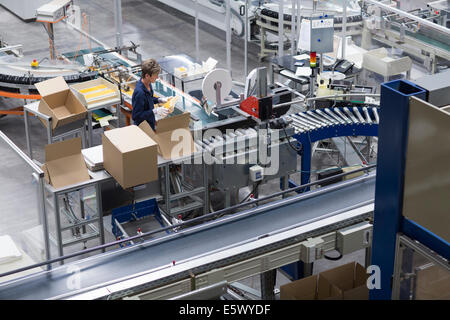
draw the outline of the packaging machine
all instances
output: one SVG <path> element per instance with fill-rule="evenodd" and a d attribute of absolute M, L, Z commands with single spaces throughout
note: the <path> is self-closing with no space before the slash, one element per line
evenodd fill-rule
<path fill-rule="evenodd" d="M 422 61 L 425 67 L 433 74 L 437 72 L 437 65 L 447 66 L 450 59 L 450 31 L 447 27 L 448 7 L 448 2 L 442 1 L 433 2 L 429 3 L 427 9 L 418 9 L 407 12 L 397 9 L 394 1 L 380 1 L 364 0 L 365 8 L 364 28 L 362 44 L 364 49 L 369 49 L 371 45 L 371 41 L 375 40 L 389 46 L 403 50 L 408 54 Z"/>

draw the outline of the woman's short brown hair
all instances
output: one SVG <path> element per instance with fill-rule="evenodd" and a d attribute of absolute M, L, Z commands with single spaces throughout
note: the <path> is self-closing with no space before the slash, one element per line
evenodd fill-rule
<path fill-rule="evenodd" d="M 149 60 L 145 60 L 142 64 L 142 78 L 145 78 L 145 75 L 148 74 L 151 76 L 160 72 L 161 72 L 161 68 L 160 66 L 155 59 L 147 59 Z"/>

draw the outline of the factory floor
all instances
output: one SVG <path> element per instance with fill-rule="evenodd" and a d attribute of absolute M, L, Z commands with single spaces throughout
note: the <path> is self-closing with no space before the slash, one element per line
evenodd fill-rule
<path fill-rule="evenodd" d="M 195 58 L 195 43 L 193 19 L 156 1 L 122 1 L 123 34 L 124 44 L 129 45 L 131 41 L 140 45 L 139 50 L 143 58 L 158 58 L 168 55 L 185 53 Z M 31 182 L 30 173 L 26 171 L 26 167 L 4 144 L 0 143 L 1 158 L 0 177 L 5 180 L 0 181 L 0 235 L 8 234 L 16 241 L 22 243 L 37 238 L 23 233 L 38 225 L 37 209 L 37 200 L 34 193 L 36 185 Z M 48 36 L 42 25 L 36 22 L 27 23 L 0 6 L 0 36 L 11 45 L 22 44 L 25 56 L 39 60 L 49 55 Z M 113 4 L 114 0 L 78 0 L 75 4 L 80 6 L 87 14 L 89 23 L 88 30 L 94 37 L 112 47 L 116 45 Z M 206 61 L 210 56 L 219 61 L 218 67 L 226 68 L 225 34 L 201 23 L 200 38 L 200 60 Z M 55 41 L 58 54 L 73 51 L 81 44 L 81 48 L 89 48 L 88 42 L 80 37 L 79 33 L 70 29 L 63 23 L 57 23 L 55 27 Z M 23 116 L 8 116 L 0 118 L 0 130 L 10 138 L 26 154 L 26 142 Z M 30 124 L 30 134 L 34 152 L 34 159 L 44 162 L 44 147 L 46 143 L 46 131 L 40 122 L 33 118 Z M 317 273 L 351 261 L 356 261 L 364 265 L 366 251 L 362 250 L 346 256 L 337 261 L 321 259 L 314 264 L 313 274 Z M 234 80 L 244 82 L 244 66 L 243 43 L 234 38 L 232 48 L 232 72 Z M 326 166 L 342 164 L 337 157 L 316 153 L 313 160 L 313 170 Z M 258 66 L 268 66 L 267 62 L 259 63 L 257 56 L 259 48 L 251 45 L 248 65 L 250 70 Z M 0 97 L 0 109 L 8 109 L 23 105 L 24 101 L 4 98 Z M 261 186 L 259 192 L 261 196 L 279 191 L 279 180 Z M 260 289 L 259 275 L 241 281 L 241 283 L 256 290 Z M 110 217 L 105 217 L 104 222 L 107 242 L 113 241 Z M 289 282 L 288 278 L 281 272 L 277 272 L 276 287 Z M 66 249 L 65 254 L 84 249 L 81 243 Z M 101 130 L 94 132 L 94 141 L 100 141 Z M 244 198 L 250 190 L 244 188 L 240 193 L 240 199 Z M 42 253 L 31 250 L 37 260 Z M 299 173 L 291 178 L 299 183 Z M 88 247 L 97 243 L 93 240 L 87 243 Z"/>

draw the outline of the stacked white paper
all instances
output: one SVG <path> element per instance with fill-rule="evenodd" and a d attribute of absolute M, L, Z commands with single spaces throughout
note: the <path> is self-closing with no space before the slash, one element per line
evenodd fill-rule
<path fill-rule="evenodd" d="M 103 151 L 102 144 L 98 146 L 82 150 L 82 153 L 84 157 L 87 167 L 92 171 L 96 171 L 103 170 Z"/>

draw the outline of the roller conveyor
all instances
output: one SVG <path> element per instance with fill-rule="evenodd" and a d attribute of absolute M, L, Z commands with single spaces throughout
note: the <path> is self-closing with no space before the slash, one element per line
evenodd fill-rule
<path fill-rule="evenodd" d="M 112 286 L 119 283 L 118 279 L 124 280 L 131 279 L 135 276 L 152 275 L 162 286 L 165 280 L 157 276 L 170 270 L 173 261 L 184 263 L 227 249 L 233 249 L 233 255 L 225 259 L 214 261 L 205 258 L 208 262 L 196 267 L 195 273 L 206 272 L 215 268 L 248 258 L 250 253 L 260 254 L 285 247 L 303 240 L 300 234 L 292 234 L 292 237 L 263 246 L 255 248 L 250 252 L 243 251 L 244 244 L 256 242 L 260 239 L 276 239 L 277 235 L 296 230 L 299 226 L 318 225 L 320 221 L 329 221 L 315 232 L 330 232 L 366 219 L 368 212 L 354 214 L 351 219 L 344 214 L 358 208 L 365 208 L 374 201 L 375 189 L 375 174 L 371 173 L 355 179 L 292 197 L 276 201 L 227 217 L 134 246 L 85 259 L 60 267 L 0 285 L 0 299 L 37 299 L 68 298 L 72 295 L 103 288 L 107 292 L 112 293 Z M 80 270 L 82 289 L 75 292 L 70 290 L 67 285 L 75 266 Z M 166 281 L 176 281 L 176 274 Z M 304 237 L 313 235 L 308 232 Z"/>
<path fill-rule="evenodd" d="M 327 113 L 332 117 L 338 121 L 338 122 L 342 124 L 346 124 L 347 123 L 336 114 L 329 109 L 328 108 L 324 109 L 326 113 Z"/>
<path fill-rule="evenodd" d="M 287 115 L 292 120 L 292 124 L 296 130 L 296 133 L 300 133 L 300 134 L 319 129 L 325 129 L 331 127 L 339 127 L 364 125 L 369 127 L 373 125 L 378 125 L 379 123 L 378 108 L 358 107 L 349 108 L 345 107 L 341 108 L 336 107 L 331 109 L 330 108 L 310 110 L 305 112 Z"/>
<path fill-rule="evenodd" d="M 337 108 L 336 108 L 332 110 L 334 111 L 332 112 L 334 112 L 340 116 L 347 124 L 352 124 L 352 121 L 343 114 L 343 112 Z"/>
<path fill-rule="evenodd" d="M 327 119 L 332 123 L 336 125 L 337 124 L 339 124 L 339 122 L 320 110 L 321 109 L 318 109 L 314 111 L 316 112 L 323 117 Z"/>
<path fill-rule="evenodd" d="M 318 113 L 315 113 L 311 111 L 307 111 L 308 115 L 313 118 L 317 120 L 323 122 L 321 123 L 326 123 L 329 127 L 329 125 L 333 125 L 333 122 L 332 122 L 325 118 L 320 116 Z"/>

